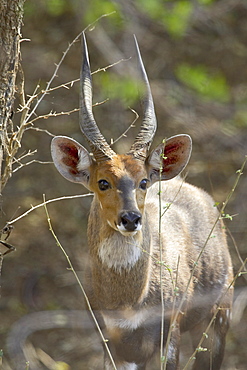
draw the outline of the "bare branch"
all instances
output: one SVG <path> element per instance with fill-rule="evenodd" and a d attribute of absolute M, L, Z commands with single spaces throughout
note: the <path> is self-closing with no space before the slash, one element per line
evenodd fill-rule
<path fill-rule="evenodd" d="M 36 111 L 37 108 L 44 97 L 49 91 L 51 85 L 54 79 L 57 77 L 58 71 L 60 67 L 71 48 L 80 38 L 82 34 L 82 33 L 91 28 L 101 19 L 105 17 L 109 16 L 115 13 L 116 12 L 110 12 L 112 13 L 105 14 L 96 19 L 94 22 L 89 25 L 81 32 L 76 36 L 68 46 L 66 50 L 64 51 L 62 56 L 60 60 L 56 66 L 53 74 L 51 78 L 48 82 L 46 87 L 43 91 L 40 97 L 31 111 L 27 116 L 26 118 L 26 122 L 30 121 L 29 120 Z"/>
<path fill-rule="evenodd" d="M 99 68 L 95 71 L 90 74 L 93 75 L 99 72 L 106 72 L 106 70 L 108 70 L 110 68 L 115 66 L 116 65 L 120 64 L 121 62 L 125 62 L 130 60 L 131 58 L 132 57 L 125 59 L 123 58 L 119 60 L 118 61 L 111 64 L 105 67 Z"/>
<path fill-rule="evenodd" d="M 22 155 L 18 158 L 14 158 L 13 160 L 13 164 L 16 163 L 18 163 L 25 158 L 29 156 L 31 156 L 35 154 L 36 152 L 37 154 L 37 149 L 36 149 L 32 151 L 30 150 L 26 153 Z"/>
<path fill-rule="evenodd" d="M 75 195 L 71 196 L 65 196 L 57 198 L 54 198 L 50 200 L 48 200 L 35 206 L 31 205 L 31 208 L 16 218 L 8 222 L 7 221 L 7 226 L 11 225 L 23 218 L 33 211 L 41 207 L 44 207 L 45 204 L 47 204 L 63 200 L 74 199 L 78 198 L 82 198 L 94 195 L 90 193 L 86 193 L 88 194 Z"/>
<path fill-rule="evenodd" d="M 135 114 L 135 118 L 128 128 L 116 139 L 111 141 L 111 145 L 115 144 L 117 142 L 122 138 L 127 136 L 128 131 L 132 128 L 135 127 L 135 123 L 139 117 L 138 113 L 134 110 L 132 108 L 128 108 Z"/>
<path fill-rule="evenodd" d="M 30 125 L 31 125 L 35 122 L 41 119 L 47 119 L 52 117 L 56 117 L 65 115 L 69 115 L 71 114 L 79 111 L 79 108 L 74 108 L 74 109 L 69 111 L 55 112 L 51 111 L 47 114 L 38 116 L 32 120 L 27 123 Z M 110 100 L 108 98 L 103 101 L 99 102 L 97 102 L 94 104 L 92 105 L 95 107 L 103 104 Z M 49 135 L 55 136 L 53 135 L 49 133 Z M 33 127 L 29 127 L 29 129 L 31 128 Z M 45 131 L 47 130 L 42 130 Z"/>
<path fill-rule="evenodd" d="M 63 115 L 69 115 L 75 112 L 77 112 L 80 110 L 77 108 L 74 109 L 69 111 L 63 112 L 64 111 L 60 112 L 55 112 L 49 111 L 51 112 L 45 115 L 42 115 L 38 116 L 32 120 L 28 122 L 28 124 L 32 124 L 38 120 L 43 119 L 47 119 L 51 117 L 57 117 Z"/>
<path fill-rule="evenodd" d="M 28 126 L 27 130 L 32 130 L 40 132 L 43 132 L 52 137 L 56 136 L 48 131 L 49 130 L 39 128 L 37 127 L 31 127 L 33 126 L 29 127 Z"/>
<path fill-rule="evenodd" d="M 54 162 L 48 161 L 47 162 L 34 159 L 34 160 L 24 163 L 19 163 L 19 167 L 15 168 L 12 172 L 14 173 L 21 169 L 22 168 L 29 165 L 34 163 L 43 164 L 51 164 Z"/>

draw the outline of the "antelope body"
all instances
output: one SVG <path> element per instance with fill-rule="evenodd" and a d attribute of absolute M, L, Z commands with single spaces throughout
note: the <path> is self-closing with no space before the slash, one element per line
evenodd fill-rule
<path fill-rule="evenodd" d="M 143 99 L 143 120 L 139 134 L 127 154 L 121 155 L 116 154 L 107 143 L 96 125 L 92 111 L 92 83 L 86 41 L 83 37 L 84 57 L 81 76 L 80 123 L 82 131 L 89 143 L 93 156 L 77 142 L 67 137 L 57 136 L 52 140 L 52 158 L 59 172 L 68 180 L 80 183 L 94 193 L 88 224 L 88 241 L 90 257 L 90 266 L 88 274 L 87 291 L 91 305 L 97 314 L 106 337 L 117 369 L 124 370 L 146 369 L 150 360 L 161 344 L 162 310 L 164 319 L 164 347 L 168 343 L 164 352 L 167 359 L 166 369 L 179 369 L 179 347 L 180 333 L 190 331 L 195 350 L 211 319 L 217 314 L 203 341 L 204 351 L 198 351 L 192 369 L 219 369 L 222 362 L 225 344 L 225 337 L 228 329 L 232 297 L 232 267 L 222 223 L 218 221 L 214 227 L 218 212 L 211 197 L 202 190 L 185 183 L 177 176 L 187 164 L 191 151 L 191 138 L 187 135 L 179 135 L 166 140 L 148 155 L 149 150 L 156 128 L 156 121 L 152 97 L 147 77 L 136 41 L 137 56 L 145 91 Z M 112 361 L 105 354 L 104 369 L 113 369 Z"/>

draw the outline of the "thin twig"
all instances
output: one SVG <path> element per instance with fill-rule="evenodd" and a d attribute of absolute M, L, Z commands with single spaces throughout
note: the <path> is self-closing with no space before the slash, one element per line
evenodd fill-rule
<path fill-rule="evenodd" d="M 63 83 L 54 87 L 50 87 L 48 90 L 47 88 L 40 91 L 39 94 L 44 94 L 42 93 L 48 94 L 61 88 L 70 89 L 72 86 L 73 88 L 74 83 L 80 82 L 80 78 L 79 78 L 66 82 Z M 91 73 L 91 76 L 100 72 L 104 72 L 113 67 L 123 62 L 129 61 L 132 58 L 128 58 L 126 59 L 123 58 L 111 64 L 104 67 L 99 68 Z M 73 42 L 72 40 L 71 47 Z M 81 35 L 80 33 L 79 37 Z"/>
<path fill-rule="evenodd" d="M 184 370 L 186 370 L 190 364 L 195 358 L 196 353 L 198 352 L 198 348 L 202 348 L 201 347 L 203 343 L 206 338 L 210 328 L 212 325 L 218 313 L 222 308 L 220 306 L 220 301 L 215 311 L 207 327 L 203 333 L 201 338 L 196 348 L 190 357 L 183 369 Z M 221 296 L 220 300 L 221 301 L 228 292 L 230 288 L 234 285 L 237 279 L 241 274 L 243 271 L 241 270 L 245 269 L 245 266 L 247 262 L 247 257 L 243 262 L 238 271 L 235 275 L 232 282 L 231 283 L 227 288 L 223 295 Z"/>
<path fill-rule="evenodd" d="M 64 196 L 57 198 L 53 198 L 55 199 L 48 200 L 35 206 L 32 206 L 31 204 L 31 208 L 16 218 L 12 220 L 7 223 L 8 226 L 13 224 L 21 219 L 26 216 L 33 211 L 41 207 L 44 207 L 44 205 L 52 203 L 58 201 L 71 199 L 82 198 L 94 195 L 90 193 L 87 194 L 76 195 L 70 196 Z"/>
<path fill-rule="evenodd" d="M 13 164 L 18 163 L 20 163 L 20 161 L 29 156 L 31 156 L 37 153 L 37 149 L 36 149 L 32 151 L 30 150 L 29 149 L 27 153 L 25 153 L 19 157 L 17 158 L 14 157 L 13 160 Z"/>
<path fill-rule="evenodd" d="M 33 159 L 35 160 L 28 161 L 30 162 L 23 163 L 19 163 L 19 166 L 17 167 L 13 170 L 12 169 L 12 173 L 14 173 L 21 169 L 22 168 L 26 166 L 30 165 L 34 163 L 36 163 L 40 164 L 45 165 L 53 163 L 54 162 L 48 161 L 44 161 Z"/>
<path fill-rule="evenodd" d="M 168 356 L 164 356 L 164 340 L 165 318 L 165 307 L 163 289 L 164 291 L 163 282 L 163 266 L 161 262 L 160 267 L 160 279 L 161 311 L 161 330 L 160 337 L 161 335 L 160 352 L 160 358 L 161 370 L 163 370 L 166 365 L 166 357 Z M 160 160 L 159 182 L 159 190 L 158 194 L 159 198 L 159 231 L 158 229 L 159 237 L 159 244 L 160 258 L 160 262 L 164 261 L 163 260 L 162 245 L 161 235 L 162 229 L 162 196 L 161 198 L 162 188 L 161 184 L 162 178 L 163 162 L 163 158 L 161 155 Z M 164 145 L 165 147 L 165 142 Z"/>
<path fill-rule="evenodd" d="M 108 65 L 105 67 L 98 68 L 97 70 L 91 73 L 91 75 L 93 75 L 99 72 L 104 72 L 108 69 L 117 65 L 120 63 L 128 61 L 132 58 L 131 57 L 126 59 L 123 58 L 109 65 Z"/>
<path fill-rule="evenodd" d="M 78 112 L 79 110 L 78 108 L 74 108 L 74 109 L 69 111 L 55 112 L 52 111 L 47 114 L 43 115 L 38 115 L 40 116 L 36 117 L 28 122 L 29 124 L 30 125 L 37 121 L 38 120 L 43 119 L 47 119 L 52 117 L 56 117 L 64 115 L 69 115 L 73 113 Z"/>
<path fill-rule="evenodd" d="M 226 199 L 223 203 L 218 216 L 215 221 L 203 246 L 197 258 L 194 263 L 194 265 L 191 272 L 190 278 L 187 284 L 185 292 L 186 292 L 183 296 L 180 303 L 178 310 L 177 317 L 179 313 L 186 298 L 186 294 L 190 284 L 193 277 L 194 272 L 201 257 L 211 237 L 218 222 L 221 218 L 221 216 L 224 212 L 224 211 L 230 200 L 237 186 L 241 176 L 243 174 L 243 170 L 247 161 L 247 155 L 241 167 L 241 169 L 236 173 L 238 174 L 233 186 L 231 190 L 228 194 Z"/>
<path fill-rule="evenodd" d="M 185 292 L 182 298 L 175 317 L 174 322 L 178 319 L 177 318 L 181 310 L 183 304 L 186 298 L 186 294 L 188 290 L 190 284 L 196 267 L 206 247 L 208 242 L 211 237 L 214 230 L 218 222 L 221 219 L 221 215 L 224 214 L 225 209 L 229 202 L 239 182 L 240 178 L 243 173 L 244 168 L 247 161 L 247 154 L 240 169 L 240 170 L 237 171 L 237 177 L 231 190 L 228 194 L 225 201 L 223 203 L 218 216 L 210 231 L 210 232 L 196 260 L 192 269 L 191 274 L 186 287 Z M 209 324 L 206 330 L 208 331 L 214 320 L 220 308 L 220 302 L 224 296 L 228 291 L 235 281 L 236 279 L 239 275 L 239 273 L 238 273 L 222 296 L 218 304 L 218 308 L 214 314 L 212 319 Z M 184 368 L 184 370 L 185 370 L 194 357 L 192 355 L 188 361 L 188 362 Z M 199 347 L 205 338 L 204 332 L 203 334 L 200 343 L 199 343 L 197 348 L 200 348 Z M 240 269 L 246 264 L 246 259 L 241 266 Z M 197 351 L 195 349 L 194 355 Z"/>
<path fill-rule="evenodd" d="M 29 120 L 36 111 L 37 108 L 43 99 L 44 97 L 48 92 L 54 79 L 57 77 L 58 71 L 60 67 L 71 48 L 80 38 L 83 33 L 90 28 L 101 19 L 105 17 L 109 16 L 115 13 L 116 12 L 110 12 L 112 13 L 105 14 L 99 17 L 93 22 L 89 25 L 72 40 L 69 44 L 66 50 L 64 51 L 62 56 L 58 64 L 56 64 L 54 72 L 51 78 L 48 82 L 46 87 L 43 91 L 40 97 L 37 101 L 30 113 L 28 114 L 26 118 L 26 122 L 30 121 Z"/>
<path fill-rule="evenodd" d="M 79 108 L 75 108 L 69 111 L 65 111 L 59 112 L 51 111 L 48 113 L 44 115 L 40 115 L 29 121 L 28 124 L 31 125 L 35 122 L 41 119 L 48 119 L 52 117 L 56 117 L 60 116 L 69 115 L 79 111 Z M 107 102 L 109 100 L 108 98 L 104 100 L 103 101 L 94 103 L 92 106 L 95 107 L 103 104 Z M 31 128 L 33 127 L 29 127 L 29 129 Z"/>
<path fill-rule="evenodd" d="M 32 130 L 45 133 L 49 136 L 54 137 L 56 136 L 48 131 L 49 130 L 38 128 L 40 127 L 34 127 L 30 126 L 32 127 L 28 127 L 27 130 Z"/>
<path fill-rule="evenodd" d="M 64 248 L 60 242 L 58 238 L 53 229 L 47 207 L 47 202 L 45 201 L 45 197 L 43 194 L 44 200 L 44 202 L 43 202 L 46 214 L 50 232 L 51 232 L 55 240 L 57 245 L 62 251 L 67 260 L 70 269 L 73 273 L 78 284 L 83 294 L 89 311 L 93 319 L 99 333 L 103 342 L 110 359 L 111 362 L 114 369 L 117 370 L 116 366 L 110 351 L 107 343 L 107 339 L 105 338 L 94 313 L 90 303 L 87 295 L 77 273 L 76 272 L 70 259 Z"/>
<path fill-rule="evenodd" d="M 160 348 L 161 354 L 161 370 L 165 368 L 167 363 L 167 355 L 168 351 L 169 341 L 171 337 L 171 333 L 176 324 L 179 315 L 186 298 L 186 295 L 192 279 L 193 279 L 194 272 L 201 257 L 207 245 L 218 222 L 222 217 L 224 215 L 225 209 L 229 202 L 239 182 L 240 178 L 242 174 L 247 161 L 247 157 L 246 155 L 241 168 L 237 172 L 237 177 L 230 192 L 228 194 L 225 201 L 223 203 L 218 216 L 215 221 L 203 246 L 197 258 L 194 263 L 185 291 L 171 323 L 169 329 L 167 336 L 167 340 L 165 352 L 163 354 L 162 343 Z M 208 331 L 215 318 L 220 307 L 220 305 L 207 328 Z M 205 338 L 204 333 L 200 342 L 197 348 L 199 348 Z M 162 328 L 162 322 L 161 324 L 161 343 L 163 339 L 164 340 Z M 236 276 L 233 281 L 228 288 L 224 294 L 225 295 L 236 279 Z M 195 354 L 197 351 L 195 350 L 194 354 L 190 357 L 189 362 L 193 359 Z M 242 264 L 240 270 L 246 265 L 246 259 Z M 159 187 L 159 197 L 161 197 L 161 187 Z M 159 234 L 161 231 L 161 225 L 159 225 Z M 160 213 L 160 220 L 162 215 Z M 162 285 L 161 286 L 161 292 L 162 290 Z M 162 284 L 162 279 L 160 283 Z M 222 295 L 221 299 L 224 297 Z M 187 368 L 187 363 L 185 369 Z M 239 276 L 239 273 L 236 275 Z"/>
<path fill-rule="evenodd" d="M 121 138 L 126 137 L 128 132 L 131 128 L 135 127 L 135 123 L 139 117 L 138 113 L 136 111 L 129 107 L 130 110 L 135 114 L 135 118 L 131 124 L 129 126 L 118 138 L 111 142 L 111 146 L 112 145 L 119 141 Z"/>

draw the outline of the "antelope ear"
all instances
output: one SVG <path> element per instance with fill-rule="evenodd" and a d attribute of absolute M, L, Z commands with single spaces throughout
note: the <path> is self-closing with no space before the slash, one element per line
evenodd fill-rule
<path fill-rule="evenodd" d="M 90 173 L 90 166 L 92 165 L 93 161 L 90 155 L 86 149 L 73 139 L 63 136 L 57 136 L 53 138 L 51 145 L 51 153 L 53 161 L 57 169 L 63 177 L 72 182 L 82 183 L 84 186 L 88 188 L 88 185 Z"/>
<path fill-rule="evenodd" d="M 191 155 L 192 143 L 191 137 L 188 135 L 177 135 L 166 140 L 155 149 L 150 154 L 146 161 L 148 168 L 148 172 L 152 183 L 160 180 L 167 180 L 171 179 L 179 174 L 184 168 L 187 164 Z"/>

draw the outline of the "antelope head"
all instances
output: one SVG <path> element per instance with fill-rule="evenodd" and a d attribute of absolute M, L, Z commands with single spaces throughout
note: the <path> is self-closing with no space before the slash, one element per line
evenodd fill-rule
<path fill-rule="evenodd" d="M 137 42 L 135 37 L 135 43 L 141 79 L 144 87 L 142 96 L 143 118 L 139 133 L 127 154 L 121 155 L 115 153 L 102 135 L 95 121 L 92 110 L 92 83 L 90 67 L 85 35 L 83 35 L 83 60 L 81 74 L 80 119 L 80 127 L 89 144 L 92 155 L 80 144 L 71 138 L 60 136 L 55 137 L 52 141 L 52 156 L 54 163 L 58 170 L 67 180 L 80 183 L 94 193 L 97 205 L 98 217 L 105 221 L 105 226 L 124 235 L 135 235 L 142 227 L 142 220 L 147 189 L 155 182 L 161 180 L 168 180 L 178 175 L 186 165 L 189 159 L 191 151 L 191 138 L 187 135 L 178 135 L 166 140 L 148 155 L 149 149 L 155 133 L 157 124 L 150 87 Z"/>

